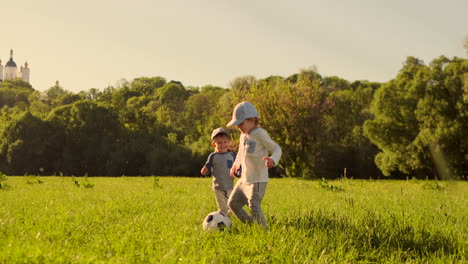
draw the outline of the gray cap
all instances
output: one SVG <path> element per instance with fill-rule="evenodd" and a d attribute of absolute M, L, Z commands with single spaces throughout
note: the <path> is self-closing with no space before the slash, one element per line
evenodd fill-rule
<path fill-rule="evenodd" d="M 224 134 L 228 136 L 229 138 L 230 134 L 229 131 L 225 129 L 221 128 L 218 128 L 214 129 L 211 135 L 211 139 L 213 140 L 216 136 L 220 134 Z"/>
<path fill-rule="evenodd" d="M 258 113 L 253 104 L 249 103 L 251 102 L 244 101 L 236 105 L 233 112 L 231 121 L 226 125 L 229 126 L 236 126 L 240 124 L 245 120 L 252 117 L 258 117 Z"/>

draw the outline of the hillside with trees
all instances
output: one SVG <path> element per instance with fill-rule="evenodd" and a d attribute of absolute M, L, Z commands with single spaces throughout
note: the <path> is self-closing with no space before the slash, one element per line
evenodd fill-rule
<path fill-rule="evenodd" d="M 256 106 L 260 114 L 260 123 L 283 149 L 283 156 L 279 165 L 284 171 L 283 176 L 310 178 L 394 178 L 467 179 L 468 169 L 468 60 L 455 57 L 451 59 L 442 56 L 426 64 L 415 57 L 408 57 L 396 77 L 384 84 L 362 80 L 351 82 L 336 76 L 328 77 L 320 75 L 315 69 L 305 69 L 289 77 L 271 76 L 259 80 L 252 76 L 244 76 L 234 79 L 229 88 L 208 85 L 201 87 L 187 87 L 177 81 L 168 81 L 163 77 L 142 77 L 131 80 L 120 80 L 118 85 L 72 93 L 57 84 L 42 93 L 20 80 L 0 81 L 0 171 L 10 175 L 79 175 L 99 176 L 144 175 L 199 176 L 199 171 L 211 151 L 210 134 L 214 128 L 224 126 L 230 119 L 233 107 L 241 101 L 248 100 Z M 235 128 L 231 128 L 233 139 L 232 150 L 236 150 L 239 135 Z"/>

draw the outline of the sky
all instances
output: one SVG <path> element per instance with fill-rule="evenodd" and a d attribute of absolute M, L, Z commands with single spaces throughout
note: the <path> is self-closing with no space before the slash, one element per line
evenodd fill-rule
<path fill-rule="evenodd" d="M 55 0 L 24 0 L 19 1 L 2 1 L 0 9 L 0 57 L 3 66 L 9 60 L 11 48 L 14 52 L 13 59 L 19 67 L 27 61 L 30 69 L 30 82 L 35 90 L 44 91 L 55 85 L 56 81 L 65 89 L 73 92 L 86 91 L 92 88 L 103 89 L 109 86 L 117 86 L 122 79 L 131 80 L 140 77 L 163 77 L 168 81 L 173 80 L 180 81 L 186 87 L 212 85 L 228 88 L 235 78 L 250 75 L 260 79 L 275 75 L 286 77 L 314 66 L 322 76 L 337 76 L 351 81 L 362 80 L 385 82 L 396 77 L 407 56 L 414 56 L 427 63 L 442 55 L 449 57 L 467 57 L 462 41 L 468 34 L 468 0 L 353 0 L 166 0 L 83 0 L 77 1 Z"/>

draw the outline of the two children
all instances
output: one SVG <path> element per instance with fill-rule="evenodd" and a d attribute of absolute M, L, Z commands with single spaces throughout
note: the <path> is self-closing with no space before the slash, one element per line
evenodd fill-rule
<path fill-rule="evenodd" d="M 280 146 L 273 141 L 265 130 L 259 127 L 258 113 L 254 106 L 248 102 L 240 102 L 234 109 L 232 119 L 226 126 L 236 126 L 241 133 L 238 153 L 230 170 L 229 175 L 233 178 L 238 170 L 242 168 L 241 176 L 231 193 L 227 201 L 228 207 L 236 216 L 240 220 L 245 223 L 257 223 L 262 225 L 265 230 L 267 230 L 266 220 L 261 207 L 261 203 L 265 194 L 268 181 L 268 169 L 277 165 L 282 153 Z M 248 204 L 251 214 L 247 213 L 243 206 Z M 271 156 L 267 155 L 271 152 Z"/>

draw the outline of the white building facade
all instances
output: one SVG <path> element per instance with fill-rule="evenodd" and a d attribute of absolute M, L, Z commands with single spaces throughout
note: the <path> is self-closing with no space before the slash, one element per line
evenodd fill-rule
<path fill-rule="evenodd" d="M 0 58 L 0 81 L 9 80 L 17 78 L 23 79 L 22 80 L 29 83 L 30 74 L 30 70 L 26 61 L 23 68 L 23 66 L 20 67 L 19 72 L 17 66 L 13 59 L 13 50 L 10 50 L 10 58 L 8 62 L 3 67 L 2 62 Z"/>

